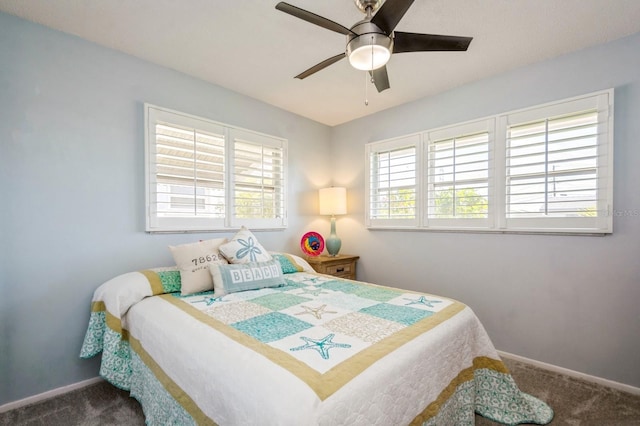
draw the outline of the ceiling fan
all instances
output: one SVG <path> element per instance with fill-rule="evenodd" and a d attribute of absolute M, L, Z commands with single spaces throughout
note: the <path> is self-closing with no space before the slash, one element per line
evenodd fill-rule
<path fill-rule="evenodd" d="M 346 48 L 344 52 L 327 59 L 299 74 L 294 78 L 303 79 L 346 57 L 354 68 L 361 70 L 369 71 L 378 93 L 390 87 L 386 66 L 391 54 L 407 52 L 428 51 L 466 51 L 473 37 L 467 37 L 425 34 L 394 31 L 397 25 L 415 0 L 354 0 L 357 7 L 366 15 L 365 19 L 354 24 L 350 29 L 326 18 L 284 2 L 280 2 L 276 5 L 276 9 L 321 27 L 347 36 Z"/>

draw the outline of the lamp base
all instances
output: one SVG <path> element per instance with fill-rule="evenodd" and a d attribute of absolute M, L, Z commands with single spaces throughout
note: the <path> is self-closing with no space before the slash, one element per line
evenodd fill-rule
<path fill-rule="evenodd" d="M 341 239 L 336 236 L 333 234 L 326 240 L 325 241 L 325 246 L 330 256 L 333 257 L 337 256 L 340 250 L 341 246 Z"/>
<path fill-rule="evenodd" d="M 336 234 L 336 229 L 335 218 L 336 217 L 332 216 L 331 221 L 331 232 L 329 237 L 325 241 L 325 245 L 326 249 L 330 256 L 334 257 L 337 256 L 341 247 L 341 240 Z"/>

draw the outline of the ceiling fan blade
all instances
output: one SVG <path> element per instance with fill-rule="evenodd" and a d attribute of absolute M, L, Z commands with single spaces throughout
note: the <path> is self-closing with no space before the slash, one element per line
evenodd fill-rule
<path fill-rule="evenodd" d="M 335 22 L 321 16 L 284 2 L 280 2 L 276 5 L 276 9 L 321 27 L 344 35 L 353 34 L 351 30 Z"/>
<path fill-rule="evenodd" d="M 390 88 L 387 70 L 386 66 L 384 66 L 369 72 L 372 77 L 373 77 L 374 83 L 378 92 L 381 92 L 385 90 Z"/>
<path fill-rule="evenodd" d="M 386 0 L 370 21 L 382 29 L 389 36 L 412 4 L 413 4 L 414 0 Z"/>
<path fill-rule="evenodd" d="M 411 52 L 420 51 L 466 51 L 473 38 L 469 37 L 450 36 L 400 32 L 394 32 L 393 53 Z"/>
<path fill-rule="evenodd" d="M 298 79 L 303 79 L 319 71 L 340 60 L 346 56 L 344 52 L 332 57 L 327 59 L 319 63 L 305 71 L 294 77 Z"/>

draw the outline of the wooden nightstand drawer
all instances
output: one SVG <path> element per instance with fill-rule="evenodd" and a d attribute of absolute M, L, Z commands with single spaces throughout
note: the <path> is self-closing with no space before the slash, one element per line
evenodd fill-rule
<path fill-rule="evenodd" d="M 317 257 L 309 257 L 306 259 L 316 272 L 331 275 L 342 278 L 356 280 L 356 263 L 360 256 L 346 255 L 338 255 L 334 257 L 324 255 Z"/>
<path fill-rule="evenodd" d="M 326 272 L 324 273 L 331 275 L 350 275 L 352 272 L 351 263 L 346 263 L 348 264 L 343 264 L 331 265 L 326 268 Z"/>

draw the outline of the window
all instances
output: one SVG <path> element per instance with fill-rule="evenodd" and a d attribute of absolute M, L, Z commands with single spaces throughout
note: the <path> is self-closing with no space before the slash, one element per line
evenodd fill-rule
<path fill-rule="evenodd" d="M 282 228 L 286 226 L 285 176 L 286 172 L 286 140 L 232 127 L 201 118 L 180 113 L 145 104 L 146 144 L 147 232 L 170 232 L 220 230 L 245 225 L 254 229 L 267 228 Z"/>
<path fill-rule="evenodd" d="M 612 130 L 609 92 L 544 107 L 508 114 L 502 118 L 505 128 L 505 212 L 504 223 L 506 227 L 526 230 L 536 228 L 587 230 L 598 232 L 611 231 L 611 218 L 609 211 L 611 206 L 612 164 L 613 140 L 610 134 Z"/>
<path fill-rule="evenodd" d="M 259 136 L 243 131 L 236 131 L 232 133 L 233 139 L 233 201 L 234 221 L 237 226 L 250 219 L 255 227 L 270 227 L 269 223 L 274 219 L 285 217 L 284 180 L 285 159 L 281 141 L 275 140 L 269 137 Z"/>
<path fill-rule="evenodd" d="M 369 176 L 369 186 L 367 190 L 369 197 L 368 209 L 369 224 L 382 224 L 398 226 L 415 226 L 417 222 L 417 154 L 419 137 L 415 135 L 398 139 L 368 145 L 367 149 Z"/>
<path fill-rule="evenodd" d="M 499 115 L 485 119 L 367 145 L 368 197 L 367 226 L 384 228 L 410 227 L 421 229 L 480 230 L 498 232 L 514 232 L 611 233 L 612 226 L 613 126 L 613 91 L 609 90 L 555 103 Z"/>
<path fill-rule="evenodd" d="M 428 177 L 426 218 L 425 223 L 431 227 L 447 227 L 451 226 L 484 227 L 488 226 L 490 193 L 493 189 L 492 171 L 490 167 L 493 125 L 494 120 L 484 120 L 424 133 L 424 142 L 428 148 L 428 163 L 426 168 Z"/>

